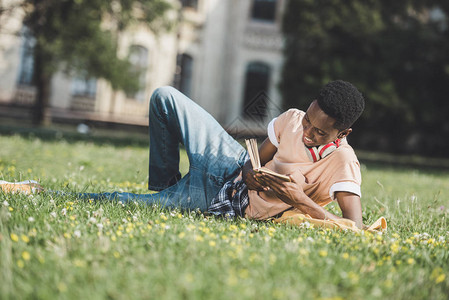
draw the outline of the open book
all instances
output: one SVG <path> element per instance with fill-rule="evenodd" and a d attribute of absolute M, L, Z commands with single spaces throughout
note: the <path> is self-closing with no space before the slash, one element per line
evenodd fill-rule
<path fill-rule="evenodd" d="M 275 176 L 285 181 L 291 181 L 290 177 L 288 176 L 277 173 L 265 167 L 261 167 L 261 165 L 258 148 L 256 139 L 245 139 L 246 144 L 247 146 L 248 154 L 250 158 L 253 169 L 256 172 L 261 172 Z"/>

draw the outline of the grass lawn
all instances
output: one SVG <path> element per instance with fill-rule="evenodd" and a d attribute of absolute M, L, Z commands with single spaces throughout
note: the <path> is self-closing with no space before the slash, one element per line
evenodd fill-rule
<path fill-rule="evenodd" d="M 381 216 L 387 217 L 389 228 L 383 235 L 364 234 L 252 221 L 241 219 L 230 221 L 205 217 L 195 212 L 168 211 L 139 204 L 100 203 L 78 200 L 72 196 L 55 197 L 45 193 L 29 196 L 18 194 L 0 194 L 0 298 L 81 299 L 354 299 L 449 299 L 449 171 L 424 171 L 408 168 L 399 169 L 362 164 L 363 180 L 362 193 L 364 223 L 369 224 Z M 148 149 L 142 146 L 118 147 L 87 142 L 45 141 L 14 136 L 0 136 L 0 179 L 9 181 L 30 179 L 39 180 L 46 188 L 69 191 L 125 191 L 146 193 Z M 181 170 L 187 173 L 188 163 L 183 152 Z M 338 205 L 330 204 L 329 210 L 339 214 Z"/>

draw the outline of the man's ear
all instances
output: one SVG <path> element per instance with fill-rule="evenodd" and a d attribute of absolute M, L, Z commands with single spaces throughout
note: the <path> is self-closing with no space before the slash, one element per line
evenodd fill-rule
<path fill-rule="evenodd" d="M 336 136 L 340 139 L 342 139 L 346 137 L 352 132 L 352 128 L 348 128 L 348 129 L 343 130 Z"/>

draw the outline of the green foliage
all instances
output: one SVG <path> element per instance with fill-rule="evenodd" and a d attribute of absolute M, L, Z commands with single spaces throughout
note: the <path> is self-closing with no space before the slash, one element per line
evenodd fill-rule
<path fill-rule="evenodd" d="M 449 291 L 449 189 L 448 172 L 382 168 L 371 165 L 362 165 L 363 212 L 364 223 L 369 224 L 382 215 L 387 218 L 389 229 L 382 235 L 364 234 L 252 221 L 241 219 L 233 221 L 205 217 L 199 213 L 174 210 L 170 211 L 137 203 L 125 205 L 119 203 L 82 201 L 71 195 L 59 196 L 49 193 L 28 196 L 19 194 L 0 194 L 0 298 L 129 299 L 406 299 L 446 299 Z M 0 136 L 0 180 L 38 179 L 48 189 L 68 191 L 112 191 L 117 190 L 146 193 L 148 151 L 146 147 L 116 147 L 85 142 L 68 143 L 63 140 L 47 142 L 38 139 Z M 181 152 L 181 170 L 184 175 L 188 170 L 187 156 Z M 338 206 L 333 203 L 327 208 L 338 214 Z"/>
<path fill-rule="evenodd" d="M 171 6 L 164 0 L 145 0 L 141 1 L 129 0 L 110 1 L 102 0 L 63 0 L 45 0 L 43 1 L 26 1 L 28 9 L 24 22 L 37 41 L 36 61 L 42 61 L 41 68 L 36 69 L 36 77 L 40 77 L 40 73 L 50 75 L 63 66 L 66 71 L 74 71 L 84 76 L 103 78 L 109 81 L 114 89 L 123 89 L 127 91 L 138 91 L 138 74 L 133 73 L 131 66 L 126 57 L 122 58 L 117 56 L 117 40 L 120 33 L 131 26 L 138 24 L 147 24 L 154 32 L 169 29 L 171 22 L 165 15 Z"/>
<path fill-rule="evenodd" d="M 408 0 L 394 1 L 326 1 L 290 0 L 283 22 L 283 31 L 286 37 L 285 50 L 285 62 L 282 82 L 280 86 L 286 106 L 306 109 L 306 106 L 324 84 L 332 80 L 341 79 L 354 83 L 364 94 L 367 101 L 366 110 L 361 119 L 356 125 L 359 133 L 352 136 L 352 143 L 366 148 L 384 147 L 383 150 L 398 151 L 411 151 L 418 153 L 447 156 L 447 151 L 440 150 L 437 154 L 434 150 L 445 148 L 448 144 L 440 137 L 448 134 L 449 124 L 446 117 L 449 113 L 447 98 L 449 91 L 449 75 L 447 71 L 449 64 L 449 9 L 445 1 L 412 1 Z M 404 144 L 411 144 L 406 150 Z M 382 139 L 384 143 L 375 143 Z M 415 134 L 415 140 L 410 138 Z"/>

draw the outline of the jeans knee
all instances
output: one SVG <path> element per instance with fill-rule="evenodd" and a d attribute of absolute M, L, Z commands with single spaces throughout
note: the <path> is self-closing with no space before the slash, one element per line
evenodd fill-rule
<path fill-rule="evenodd" d="M 150 113 L 152 110 L 161 111 L 159 110 L 164 108 L 162 107 L 166 107 L 168 103 L 167 102 L 172 100 L 174 97 L 173 98 L 173 93 L 177 91 L 176 89 L 170 86 L 164 86 L 156 89 L 153 93 L 150 99 L 149 106 Z"/>
<path fill-rule="evenodd" d="M 151 102 L 160 102 L 171 98 L 173 94 L 173 93 L 177 91 L 176 89 L 170 86 L 165 86 L 157 88 L 154 92 L 153 92 L 150 103 L 151 105 Z"/>

